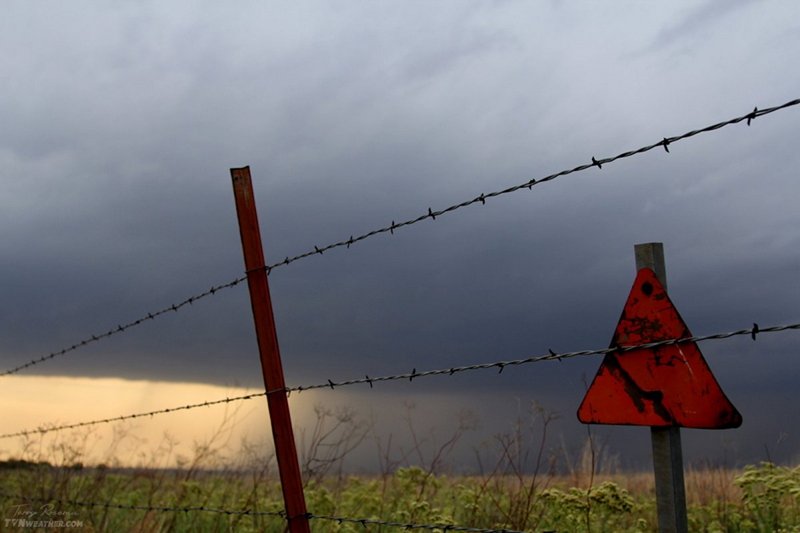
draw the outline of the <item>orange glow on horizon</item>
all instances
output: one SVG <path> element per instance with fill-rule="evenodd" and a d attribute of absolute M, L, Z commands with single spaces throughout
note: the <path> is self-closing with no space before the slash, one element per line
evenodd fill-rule
<path fill-rule="evenodd" d="M 77 462 L 91 465 L 102 463 L 122 466 L 171 467 L 194 459 L 196 445 L 209 444 L 225 457 L 232 458 L 238 453 L 243 439 L 252 444 L 257 444 L 265 455 L 273 448 L 265 397 L 256 398 L 108 423 L 0 439 L 0 459 L 24 459 L 30 461 L 47 461 L 53 464 L 71 464 Z M 258 393 L 258 390 L 190 383 L 178 383 L 112 378 L 94 378 L 6 376 L 0 391 L 0 401 L 4 407 L 1 433 L 6 434 L 148 412 Z M 290 399 L 295 423 L 302 420 L 305 412 L 313 412 L 313 394 L 292 395 Z"/>

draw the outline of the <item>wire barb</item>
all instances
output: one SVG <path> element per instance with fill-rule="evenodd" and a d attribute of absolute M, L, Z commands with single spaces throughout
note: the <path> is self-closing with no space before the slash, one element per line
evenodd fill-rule
<path fill-rule="evenodd" d="M 759 108 L 755 107 L 752 113 L 747 116 L 747 126 L 750 126 L 751 122 L 751 121 L 755 119 L 758 113 L 758 109 Z"/>

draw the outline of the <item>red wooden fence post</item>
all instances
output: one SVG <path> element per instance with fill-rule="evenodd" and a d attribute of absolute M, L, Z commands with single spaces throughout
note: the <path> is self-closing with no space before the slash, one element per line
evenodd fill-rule
<path fill-rule="evenodd" d="M 296 447 L 289 409 L 272 308 L 260 232 L 249 167 L 231 169 L 234 193 L 252 307 L 273 435 L 289 528 L 290 533 L 310 533 Z"/>

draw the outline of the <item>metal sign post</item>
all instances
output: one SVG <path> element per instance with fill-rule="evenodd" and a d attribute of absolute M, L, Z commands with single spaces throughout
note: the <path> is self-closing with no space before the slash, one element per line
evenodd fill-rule
<path fill-rule="evenodd" d="M 722 429 L 740 427 L 742 420 L 741 415 L 724 394 L 695 342 L 668 342 L 693 337 L 667 294 L 663 246 L 660 242 L 635 245 L 637 275 L 611 342 L 612 352 L 607 353 L 578 410 L 578 418 L 582 423 L 650 426 L 651 431 L 660 533 L 686 533 L 688 529 L 680 427 Z M 642 345 L 661 342 L 666 344 L 647 348 Z"/>
<path fill-rule="evenodd" d="M 680 427 L 650 427 L 653 456 L 659 529 L 660 533 L 688 533 L 688 525 Z M 635 245 L 636 271 L 647 268 L 653 271 L 666 291 L 667 283 L 663 243 L 648 243 Z"/>
<path fill-rule="evenodd" d="M 296 447 L 289 409 L 271 301 L 259 227 L 249 167 L 231 169 L 235 200 L 256 332 L 277 460 L 290 533 L 310 533 Z"/>

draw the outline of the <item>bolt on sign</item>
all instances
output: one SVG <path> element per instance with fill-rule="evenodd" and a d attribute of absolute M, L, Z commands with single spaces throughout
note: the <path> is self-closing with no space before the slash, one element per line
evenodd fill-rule
<path fill-rule="evenodd" d="M 655 347 L 611 352 L 606 355 L 578 410 L 578 418 L 582 423 L 716 429 L 736 428 L 742 424 L 742 417 L 722 391 L 695 342 L 687 342 Z M 611 342 L 611 347 L 627 347 L 668 340 L 688 338 L 692 336 L 652 269 L 642 268 L 638 273 Z"/>

